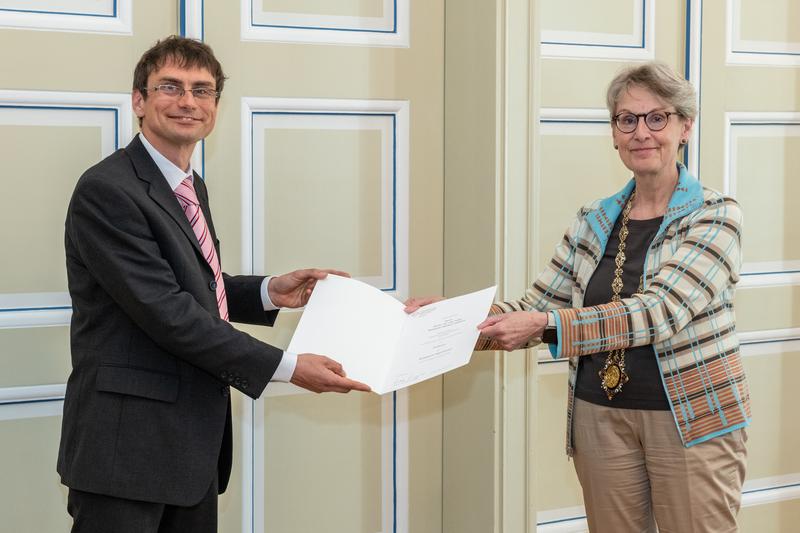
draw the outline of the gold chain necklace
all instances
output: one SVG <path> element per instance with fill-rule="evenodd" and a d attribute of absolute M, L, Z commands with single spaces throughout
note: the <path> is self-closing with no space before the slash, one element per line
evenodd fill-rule
<path fill-rule="evenodd" d="M 598 372 L 601 379 L 601 386 L 610 401 L 622 390 L 623 385 L 630 380 L 625 370 L 625 349 L 611 350 L 606 359 L 603 369 Z M 626 246 L 626 240 L 629 233 L 628 228 L 629 216 L 636 193 L 635 189 L 622 213 L 622 220 L 620 229 L 618 250 L 615 260 L 614 278 L 611 284 L 612 292 L 612 302 L 621 301 L 620 294 L 623 288 L 622 273 L 626 258 L 625 252 Z M 640 276 L 638 292 L 642 292 L 643 278 Z"/>

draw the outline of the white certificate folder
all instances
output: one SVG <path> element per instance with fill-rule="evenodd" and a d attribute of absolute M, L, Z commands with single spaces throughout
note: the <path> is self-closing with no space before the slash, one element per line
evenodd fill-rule
<path fill-rule="evenodd" d="M 439 375 L 468 363 L 479 334 L 477 327 L 487 316 L 495 295 L 496 287 L 491 287 L 472 293 L 440 301 L 421 308 L 412 314 L 405 313 L 403 304 L 380 290 L 357 280 L 331 275 L 318 282 L 303 313 L 287 351 L 298 353 L 312 353 L 325 355 L 341 363 L 349 378 L 366 383 L 375 393 L 384 394 Z"/>

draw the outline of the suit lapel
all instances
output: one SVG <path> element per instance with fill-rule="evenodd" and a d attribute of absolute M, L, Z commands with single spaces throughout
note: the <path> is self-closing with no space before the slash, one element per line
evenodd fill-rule
<path fill-rule="evenodd" d="M 137 134 L 125 150 L 131 160 L 138 178 L 149 184 L 148 193 L 152 200 L 162 208 L 175 222 L 191 243 L 202 259 L 202 251 L 192 228 L 187 218 L 165 178 L 142 144 Z M 203 263 L 207 264 L 204 258 Z"/>

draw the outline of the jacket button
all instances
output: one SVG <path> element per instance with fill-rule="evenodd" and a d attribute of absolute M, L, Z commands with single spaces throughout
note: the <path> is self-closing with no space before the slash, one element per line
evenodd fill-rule
<path fill-rule="evenodd" d="M 246 390 L 249 384 L 247 379 L 243 379 L 241 382 L 241 388 Z"/>
<path fill-rule="evenodd" d="M 228 397 L 230 393 L 229 394 L 229 390 L 227 386 L 223 386 L 222 388 L 221 386 L 221 395 L 224 397 Z"/>
<path fill-rule="evenodd" d="M 215 291 L 217 287 L 217 282 L 215 281 L 211 281 L 209 284 L 209 286 L 210 290 Z"/>
<path fill-rule="evenodd" d="M 221 374 L 221 378 L 224 380 L 227 380 L 229 375 L 227 371 L 223 371 Z"/>

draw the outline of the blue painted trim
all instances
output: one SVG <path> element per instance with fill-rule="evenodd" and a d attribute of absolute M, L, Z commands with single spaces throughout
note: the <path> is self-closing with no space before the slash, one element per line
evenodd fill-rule
<path fill-rule="evenodd" d="M 179 33 L 181 37 L 186 37 L 186 0 L 179 0 Z"/>
<path fill-rule="evenodd" d="M 645 48 L 646 36 L 647 27 L 646 23 L 647 13 L 647 4 L 646 0 L 642 0 L 642 35 L 641 48 L 643 49 Z"/>
<path fill-rule="evenodd" d="M 182 37 L 186 37 L 187 17 L 186 0 L 180 0 L 179 5 L 179 30 Z M 200 0 L 200 15 L 201 19 L 200 32 L 200 41 L 204 41 L 205 12 L 204 6 L 205 0 Z"/>
<path fill-rule="evenodd" d="M 251 475 L 251 490 L 250 494 L 251 498 L 251 532 L 255 533 L 255 527 L 254 510 L 255 506 L 254 493 L 254 487 L 255 473 L 254 460 L 252 460 L 250 461 Z M 255 444 L 254 440 L 255 426 L 255 401 L 257 400 L 250 399 L 251 403 L 251 453 L 254 459 L 255 454 Z"/>
<path fill-rule="evenodd" d="M 0 313 L 19 312 L 47 311 L 56 310 L 71 310 L 73 306 L 53 306 L 51 307 L 46 307 L 14 308 L 4 308 L 0 309 Z"/>
<path fill-rule="evenodd" d="M 297 115 L 304 116 L 369 116 L 392 117 L 392 142 L 393 146 L 392 185 L 393 194 L 392 205 L 392 266 L 393 270 L 391 287 L 385 288 L 381 288 L 380 290 L 389 292 L 397 290 L 397 253 L 396 232 L 397 218 L 396 201 L 397 179 L 396 162 L 397 158 L 396 153 L 396 141 L 397 137 L 396 124 L 396 113 L 387 113 L 317 112 L 268 111 L 251 112 L 251 125 L 250 129 L 251 133 L 251 176 L 254 176 L 254 158 L 255 154 L 253 145 L 254 117 L 258 115 L 289 116 Z M 253 195 L 251 190 L 251 203 L 254 199 Z M 253 235 L 253 229 L 251 226 L 251 235 Z M 254 248 L 254 242 L 250 244 Z"/>
<path fill-rule="evenodd" d="M 767 340 L 761 340 L 741 342 L 739 346 L 750 346 L 764 344 L 772 344 L 784 342 L 788 342 L 800 340 L 800 337 L 788 337 L 786 338 L 775 339 Z"/>
<path fill-rule="evenodd" d="M 250 27 L 270 28 L 287 29 L 312 30 L 317 31 L 336 31 L 347 32 L 368 33 L 397 34 L 397 0 L 393 0 L 393 25 L 391 30 L 376 30 L 356 28 L 330 27 L 324 27 L 292 25 L 262 24 L 256 24 L 253 19 L 253 2 L 251 0 L 250 5 Z"/>
<path fill-rule="evenodd" d="M 392 444 L 393 448 L 392 470 L 393 476 L 393 533 L 397 533 L 397 412 L 397 394 L 394 390 L 393 395 L 393 440 Z"/>
<path fill-rule="evenodd" d="M 800 53 L 790 52 L 778 52 L 758 51 L 736 50 L 731 50 L 731 53 L 738 54 L 745 54 L 768 55 L 774 55 L 795 56 L 800 56 Z"/>
<path fill-rule="evenodd" d="M 396 178 L 397 174 L 396 123 L 396 115 L 392 114 L 392 129 L 393 133 L 392 140 L 392 151 L 393 155 L 392 166 L 392 176 L 393 174 L 392 187 L 393 194 L 392 201 L 392 245 L 393 249 L 392 268 L 393 268 L 392 283 L 393 291 L 397 286 L 397 241 L 396 237 L 397 221 L 397 201 L 397 182 Z"/>
<path fill-rule="evenodd" d="M 540 124 L 603 124 L 607 125 L 610 124 L 610 120 L 605 120 L 589 119 L 583 120 L 577 119 L 573 120 L 569 119 L 540 119 Z"/>
<path fill-rule="evenodd" d="M 780 271 L 771 271 L 755 272 L 751 272 L 741 273 L 740 276 L 757 276 L 761 275 L 784 274 L 795 274 L 800 273 L 800 270 L 784 270 Z"/>
<path fill-rule="evenodd" d="M 284 29 L 298 29 L 303 30 L 326 31 L 349 32 L 393 34 L 397 32 L 396 28 L 392 30 L 376 30 L 352 28 L 334 28 L 332 27 L 328 28 L 324 27 L 304 26 L 281 25 L 263 24 L 252 24 L 253 27 L 260 27 Z"/>
<path fill-rule="evenodd" d="M 753 122 L 731 122 L 731 126 L 769 126 L 773 125 L 780 126 L 800 126 L 800 122 L 784 122 L 758 121 Z"/>
<path fill-rule="evenodd" d="M 553 520 L 541 522 L 537 522 L 537 526 L 551 525 L 586 519 L 586 514 L 577 516 L 560 519 Z"/>
<path fill-rule="evenodd" d="M 686 0 L 685 34 L 684 73 L 684 77 L 687 81 L 691 81 L 691 36 L 692 20 L 691 16 L 692 6 L 692 0 Z M 684 149 L 683 163 L 688 169 L 689 163 L 689 153 L 690 147 L 687 145 Z"/>
<path fill-rule="evenodd" d="M 52 110 L 67 110 L 90 111 L 95 111 L 112 112 L 114 115 L 114 146 L 115 150 L 120 148 L 119 133 L 119 110 L 115 107 L 98 107 L 86 106 L 88 107 L 70 106 L 42 105 L 6 105 L 0 104 L 0 109 L 29 109 Z"/>
<path fill-rule="evenodd" d="M 636 45 L 616 45 L 604 44 L 582 43 L 567 42 L 551 41 L 542 41 L 541 44 L 561 45 L 589 47 L 608 48 L 640 49 L 643 47 Z"/>
<path fill-rule="evenodd" d="M 250 229 L 251 241 L 250 245 L 251 255 L 250 275 L 254 274 L 254 257 L 252 257 L 252 252 L 255 248 L 254 231 L 254 219 L 253 214 L 255 205 L 254 186 L 255 177 L 254 170 L 254 154 L 255 156 L 253 133 L 255 129 L 254 122 L 255 114 L 251 113 L 251 119 L 250 130 L 251 134 L 250 139 L 250 143 L 251 159 L 250 163 L 251 189 L 250 193 L 251 203 Z"/>
<path fill-rule="evenodd" d="M 757 489 L 753 489 L 745 491 L 743 491 L 743 494 L 754 494 L 773 490 L 800 487 L 800 483 L 795 483 L 791 484 L 774 486 Z"/>
<path fill-rule="evenodd" d="M 42 10 L 24 9 L 0 8 L 0 11 L 16 13 L 25 13 L 41 15 L 63 15 L 79 17 L 110 18 L 117 18 L 117 0 L 114 0 L 112 14 L 94 13 L 78 13 L 72 12 L 50 11 Z"/>
<path fill-rule="evenodd" d="M 698 70 L 700 74 L 700 77 L 698 81 L 698 100 L 702 102 L 702 84 L 703 62 L 703 41 L 702 37 L 703 33 L 703 25 L 704 19 L 703 14 L 704 4 L 703 0 L 695 0 L 700 2 L 700 22 L 699 20 L 700 28 L 699 57 L 700 67 Z M 698 141 L 697 164 L 697 177 L 700 181 L 701 169 L 700 171 L 701 155 L 700 143 Z M 696 135 L 701 139 L 702 121 L 698 126 Z"/>
<path fill-rule="evenodd" d="M 642 34 L 641 43 L 638 45 L 612 45 L 606 44 L 584 43 L 567 42 L 557 41 L 541 41 L 541 44 L 577 46 L 589 47 L 612 48 L 643 49 L 645 49 L 647 26 L 646 22 L 647 16 L 647 0 L 642 0 L 642 22 L 641 20 Z"/>
<path fill-rule="evenodd" d="M 38 105 L 4 105 L 0 104 L 0 109 L 24 109 L 53 110 L 67 110 L 90 111 L 112 112 L 114 116 L 114 148 L 119 150 L 119 112 L 117 108 L 111 107 L 88 107 L 66 106 Z M 73 306 L 53 306 L 49 307 L 12 308 L 0 309 L 0 313 L 17 312 L 48 311 L 49 310 L 71 310 Z"/>
<path fill-rule="evenodd" d="M 201 161 L 202 173 L 203 173 L 202 177 L 205 182 L 205 173 L 206 169 L 205 160 L 205 140 L 204 138 L 201 142 Z"/>
<path fill-rule="evenodd" d="M 91 107 L 67 106 L 45 105 L 8 105 L 0 104 L 0 109 L 29 109 L 52 110 L 66 110 L 89 111 L 95 111 L 112 112 L 114 115 L 114 133 L 115 139 L 114 143 L 115 149 L 119 149 L 119 112 L 117 108 L 113 107 Z"/>
<path fill-rule="evenodd" d="M 64 401 L 64 396 L 59 396 L 59 397 L 31 400 L 24 400 L 4 401 L 0 401 L 0 406 L 13 405 L 24 405 L 41 403 L 54 402 L 59 402 Z"/>

